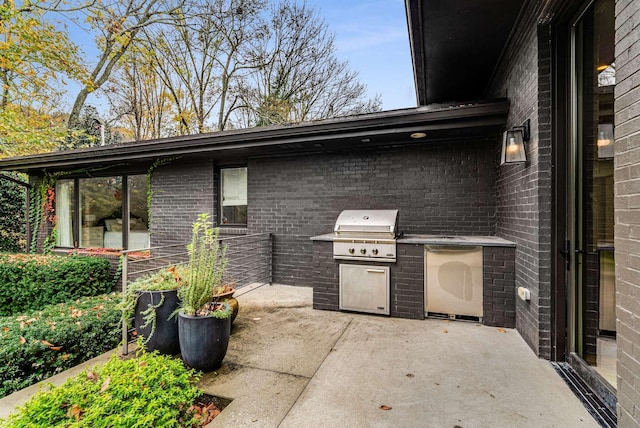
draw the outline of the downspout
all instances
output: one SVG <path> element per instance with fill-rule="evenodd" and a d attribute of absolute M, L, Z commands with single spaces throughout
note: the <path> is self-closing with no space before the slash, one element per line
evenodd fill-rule
<path fill-rule="evenodd" d="M 31 225 L 29 221 L 30 197 L 30 192 L 31 186 L 30 184 L 6 175 L 4 174 L 0 174 L 0 178 L 14 183 L 25 188 L 26 190 L 25 212 L 26 232 L 26 249 L 30 248 L 31 240 Z"/>

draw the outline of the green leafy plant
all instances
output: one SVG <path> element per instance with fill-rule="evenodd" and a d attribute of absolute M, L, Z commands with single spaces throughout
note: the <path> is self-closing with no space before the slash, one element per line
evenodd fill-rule
<path fill-rule="evenodd" d="M 154 353 L 140 352 L 136 359 L 120 360 L 115 356 L 102 366 L 82 372 L 59 387 L 52 387 L 47 391 L 41 391 L 0 425 L 6 428 L 32 426 L 63 427 L 195 427 L 200 426 L 192 405 L 201 392 L 194 384 L 197 379 L 196 373 L 185 368 L 180 360 Z"/>
<path fill-rule="evenodd" d="M 14 252 L 25 251 L 26 241 L 26 230 L 24 218 L 24 210 L 26 199 L 27 189 L 25 185 L 17 184 L 26 182 L 27 178 L 17 173 L 3 173 L 4 178 L 0 177 L 0 251 Z"/>
<path fill-rule="evenodd" d="M 183 282 L 177 267 L 173 266 L 163 269 L 155 273 L 139 278 L 127 286 L 125 291 L 122 295 L 122 300 L 118 307 L 122 313 L 122 320 L 131 326 L 130 320 L 134 315 L 135 308 L 141 291 L 158 291 L 175 290 L 182 286 Z M 146 341 L 150 339 L 155 330 L 156 322 L 156 311 L 164 302 L 164 296 L 162 296 L 160 302 L 155 305 L 149 305 L 142 313 L 144 322 L 142 327 L 152 326 L 150 334 Z"/>
<path fill-rule="evenodd" d="M 116 347 L 121 339 L 120 312 L 115 308 L 120 299 L 120 294 L 110 294 L 84 298 L 69 302 L 44 307 L 39 310 L 26 312 L 19 315 L 0 317 L 0 397 L 19 390 L 101 354 Z"/>
<path fill-rule="evenodd" d="M 212 227 L 208 214 L 204 213 L 198 216 L 198 220 L 193 225 L 191 242 L 187 247 L 190 260 L 185 275 L 185 285 L 178 290 L 181 308 L 185 314 L 190 316 L 210 314 L 218 318 L 226 318 L 230 316 L 231 310 L 228 305 L 218 304 L 212 301 L 216 289 L 221 285 L 227 264 L 226 247 L 221 246 L 219 240 L 219 229 Z"/>
<path fill-rule="evenodd" d="M 57 228 L 54 228 L 51 232 L 51 234 L 45 238 L 43 245 L 43 248 L 42 253 L 46 255 L 47 254 L 51 254 L 57 242 L 58 236 L 57 232 Z"/>
<path fill-rule="evenodd" d="M 110 264 L 108 260 L 96 257 L 81 257 L 43 256 L 23 254 L 0 254 L 0 316 L 9 315 L 23 311 L 40 309 L 46 305 L 68 301 L 82 297 L 107 293 L 111 291 L 112 287 L 110 276 Z"/>

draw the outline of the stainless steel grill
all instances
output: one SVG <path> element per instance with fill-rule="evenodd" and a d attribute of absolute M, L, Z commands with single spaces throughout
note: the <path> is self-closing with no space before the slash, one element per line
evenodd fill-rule
<path fill-rule="evenodd" d="M 382 262 L 396 262 L 396 238 L 398 219 L 398 210 L 345 210 L 339 216 L 334 227 L 333 253 L 334 259 L 347 260 L 368 260 Z"/>

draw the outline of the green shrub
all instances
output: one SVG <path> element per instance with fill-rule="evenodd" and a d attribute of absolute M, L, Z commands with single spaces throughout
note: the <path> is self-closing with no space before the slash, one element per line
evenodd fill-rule
<path fill-rule="evenodd" d="M 28 402 L 6 420 L 0 422 L 0 426 L 8 428 L 33 426 L 60 427 L 194 427 L 199 426 L 191 413 L 191 405 L 201 392 L 193 385 L 194 372 L 187 370 L 179 360 L 153 353 L 143 353 L 137 359 L 121 360 L 115 356 L 101 367 L 96 367 L 68 380 L 64 385 L 39 392 Z"/>
<path fill-rule="evenodd" d="M 25 213 L 26 191 L 25 187 L 4 179 L 0 179 L 0 251 L 14 252 L 25 251 L 26 243 L 26 228 Z M 16 173 L 5 173 L 3 174 L 15 179 L 26 181 L 26 178 Z"/>
<path fill-rule="evenodd" d="M 40 309 L 46 305 L 70 301 L 81 297 L 103 294 L 111 291 L 113 284 L 109 277 L 110 264 L 108 260 L 96 257 L 64 256 L 41 256 L 21 254 L 0 254 L 0 316 L 10 315 L 25 311 Z"/>
<path fill-rule="evenodd" d="M 0 397 L 21 389 L 90 359 L 116 347 L 121 339 L 121 313 L 115 308 L 121 296 L 113 293 L 106 295 L 84 298 L 68 303 L 47 306 L 38 311 L 32 311 L 18 316 L 0 317 Z"/>

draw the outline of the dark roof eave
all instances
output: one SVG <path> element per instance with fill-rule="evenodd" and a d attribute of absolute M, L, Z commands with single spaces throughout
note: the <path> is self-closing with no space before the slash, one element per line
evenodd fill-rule
<path fill-rule="evenodd" d="M 286 126 L 244 129 L 136 142 L 117 145 L 48 153 L 37 155 L 0 159 L 0 170 L 13 171 L 25 171 L 43 169 L 63 169 L 89 167 L 127 161 L 150 161 L 164 157 L 257 148 L 317 141 L 407 133 L 423 130 L 441 129 L 471 126 L 497 126 L 504 125 L 509 106 L 507 101 L 500 100 L 470 105 L 440 108 L 419 107 L 414 109 L 393 111 Z"/>
<path fill-rule="evenodd" d="M 412 62 L 417 105 L 420 106 L 427 105 L 426 86 L 426 58 L 423 37 L 424 28 L 422 18 L 422 2 L 419 1 L 405 0 L 405 8 L 409 35 L 409 39 Z"/>

